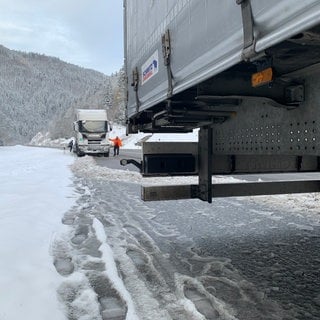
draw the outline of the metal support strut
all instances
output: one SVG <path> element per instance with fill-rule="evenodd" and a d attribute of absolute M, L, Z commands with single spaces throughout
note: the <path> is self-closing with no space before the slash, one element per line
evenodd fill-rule
<path fill-rule="evenodd" d="M 279 181 L 257 182 L 224 183 L 216 183 L 212 185 L 212 197 L 233 197 L 250 196 L 265 195 L 288 194 L 301 193 L 320 192 L 320 180 L 296 180 L 294 181 Z M 168 186 L 160 186 L 142 187 L 142 200 L 147 201 L 175 200 L 182 199 L 190 199 L 199 198 L 197 197 L 199 186 L 197 185 L 172 185 Z"/>
<path fill-rule="evenodd" d="M 199 189 L 199 193 L 198 197 L 202 200 L 211 203 L 212 201 L 212 163 L 213 129 L 208 126 L 200 128 L 199 134 L 199 140 L 198 144 L 199 148 Z"/>
<path fill-rule="evenodd" d="M 242 16 L 243 26 L 243 31 L 244 43 L 242 55 L 243 59 L 246 61 L 256 55 L 255 46 L 256 40 L 254 36 L 254 23 L 252 13 L 251 3 L 250 0 L 236 0 L 236 4 L 241 5 Z"/>
<path fill-rule="evenodd" d="M 164 61 L 164 65 L 165 65 L 167 69 L 168 87 L 167 97 L 169 98 L 172 97 L 173 91 L 173 79 L 171 67 L 171 47 L 170 34 L 169 30 L 166 30 L 165 34 L 163 34 L 162 39 L 162 48 Z"/>
<path fill-rule="evenodd" d="M 132 80 L 131 87 L 132 85 L 134 92 L 135 90 L 136 104 L 136 112 L 138 112 L 140 107 L 140 102 L 138 94 L 139 81 L 139 77 L 138 68 L 136 67 L 132 72 Z"/>

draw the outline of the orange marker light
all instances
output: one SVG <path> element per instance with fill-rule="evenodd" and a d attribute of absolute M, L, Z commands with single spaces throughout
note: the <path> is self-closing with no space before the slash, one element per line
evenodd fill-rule
<path fill-rule="evenodd" d="M 271 67 L 268 68 L 262 71 L 252 74 L 251 79 L 252 86 L 255 87 L 263 85 L 268 83 L 272 81 L 273 75 L 273 71 Z"/>

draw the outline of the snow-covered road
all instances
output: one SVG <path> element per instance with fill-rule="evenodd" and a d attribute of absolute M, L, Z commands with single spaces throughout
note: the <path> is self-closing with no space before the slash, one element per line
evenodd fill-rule
<path fill-rule="evenodd" d="M 319 276 L 320 258 L 320 217 L 317 212 L 318 195 L 301 195 L 249 198 L 215 199 L 212 205 L 197 200 L 144 203 L 140 201 L 140 188 L 141 178 L 138 173 L 113 170 L 96 166 L 92 157 L 76 161 L 73 169 L 78 178 L 80 196 L 78 205 L 87 207 L 79 212 L 69 212 L 68 218 L 75 238 L 71 242 L 80 239 L 72 248 L 74 257 L 81 257 L 76 268 L 79 272 L 96 277 L 98 271 L 93 267 L 89 272 L 85 261 L 93 259 L 90 254 L 85 257 L 81 253 L 95 237 L 95 219 L 103 225 L 108 245 L 112 250 L 120 278 L 133 301 L 138 319 L 244 319 L 318 319 L 320 314 Z M 120 290 L 116 292 L 117 312 L 127 309 L 128 305 Z M 101 295 L 102 301 L 115 300 L 107 286 Z M 106 277 L 113 288 L 112 281 L 103 268 L 100 277 Z M 102 313 L 109 308 L 108 304 L 100 303 L 99 307 Z M 177 183 L 177 178 L 164 178 L 165 183 Z M 99 261 L 107 266 L 110 262 L 101 257 Z M 159 179 L 149 179 L 149 183 L 160 183 Z M 102 319 L 114 319 L 105 315 Z"/>
<path fill-rule="evenodd" d="M 318 207 L 319 195 L 305 195 L 218 199 L 209 204 L 196 200 L 143 203 L 140 199 L 140 174 L 133 172 L 99 167 L 91 156 L 75 159 L 72 169 L 74 175 L 71 189 L 67 167 L 74 157 L 59 150 L 33 149 L 34 157 L 28 156 L 28 148 L 16 147 L 1 149 L 7 151 L 7 159 L 13 163 L 12 173 L 2 173 L 2 181 L 8 182 L 9 189 L 2 186 L 1 192 L 7 193 L 6 201 L 0 200 L 0 226 L 5 235 L 1 235 L 1 254 L 8 267 L 15 256 L 10 249 L 18 250 L 10 235 L 14 230 L 7 227 L 7 221 L 23 230 L 25 258 L 16 259 L 22 269 L 17 273 L 1 266 L 0 289 L 0 319 L 63 319 L 60 314 L 64 311 L 67 319 L 96 320 L 205 320 L 209 319 L 270 320 L 315 320 L 320 318 L 320 295 L 318 290 L 320 283 L 320 217 Z M 43 306 L 42 294 L 30 288 L 30 297 L 26 297 L 26 285 L 24 295 L 19 294 L 19 279 L 26 279 L 37 274 L 37 266 L 28 262 L 35 248 L 28 240 L 34 240 L 36 232 L 29 232 L 48 220 L 53 219 L 46 235 L 40 233 L 43 241 L 40 246 L 47 250 L 39 260 L 47 264 L 47 275 L 38 280 L 46 284 L 50 280 L 53 286 L 43 291 L 52 296 L 57 293 L 58 298 L 49 304 L 49 310 L 55 309 L 59 316 L 42 316 Z M 26 179 L 13 179 L 25 196 L 34 202 L 33 194 L 39 192 L 43 203 L 49 205 L 45 216 L 42 209 L 38 211 L 33 208 L 22 213 L 19 205 L 11 205 L 14 192 L 9 177 L 17 171 L 17 165 L 26 175 Z M 13 305 L 31 301 L 32 296 L 34 301 L 32 317 L 14 317 L 9 312 Z M 189 178 L 175 178 L 147 179 L 149 184 L 188 182 Z M 51 163 L 39 165 L 45 158 L 46 152 L 50 153 L 61 172 L 50 170 Z M 42 190 L 35 191 L 32 186 L 47 180 L 51 193 L 43 183 Z M 2 291 L 3 286 L 11 287 L 7 277 L 14 283 L 17 294 L 8 290 Z M 6 209 L 11 206 L 11 221 L 7 220 Z M 34 171 L 41 178 L 31 182 Z M 51 218 L 55 207 L 59 211 Z M 58 183 L 63 175 L 67 179 Z M 47 202 L 52 198 L 57 204 Z M 21 310 L 29 311 L 23 304 Z M 29 221 L 27 225 L 23 223 L 25 219 Z M 32 272 L 26 272 L 29 267 Z"/>

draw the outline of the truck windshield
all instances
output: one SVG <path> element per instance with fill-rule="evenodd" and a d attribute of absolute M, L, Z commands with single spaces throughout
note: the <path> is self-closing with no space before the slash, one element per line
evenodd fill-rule
<path fill-rule="evenodd" d="M 87 120 L 85 121 L 80 121 L 79 131 L 81 132 L 98 133 L 106 132 L 107 130 L 107 121 L 91 121 Z"/>

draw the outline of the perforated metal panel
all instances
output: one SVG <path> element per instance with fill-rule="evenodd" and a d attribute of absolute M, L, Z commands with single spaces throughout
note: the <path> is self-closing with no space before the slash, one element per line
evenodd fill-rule
<path fill-rule="evenodd" d="M 248 102 L 244 102 L 238 107 L 236 116 L 222 124 L 218 124 L 214 126 L 214 140 L 213 144 L 214 154 L 233 154 L 237 155 L 241 154 L 268 155 L 276 154 L 281 155 L 320 155 L 320 132 L 319 128 L 320 118 L 320 75 L 318 74 L 307 79 L 305 84 L 306 92 L 305 102 L 297 108 L 293 110 L 288 110 L 274 107 L 263 104 Z"/>

